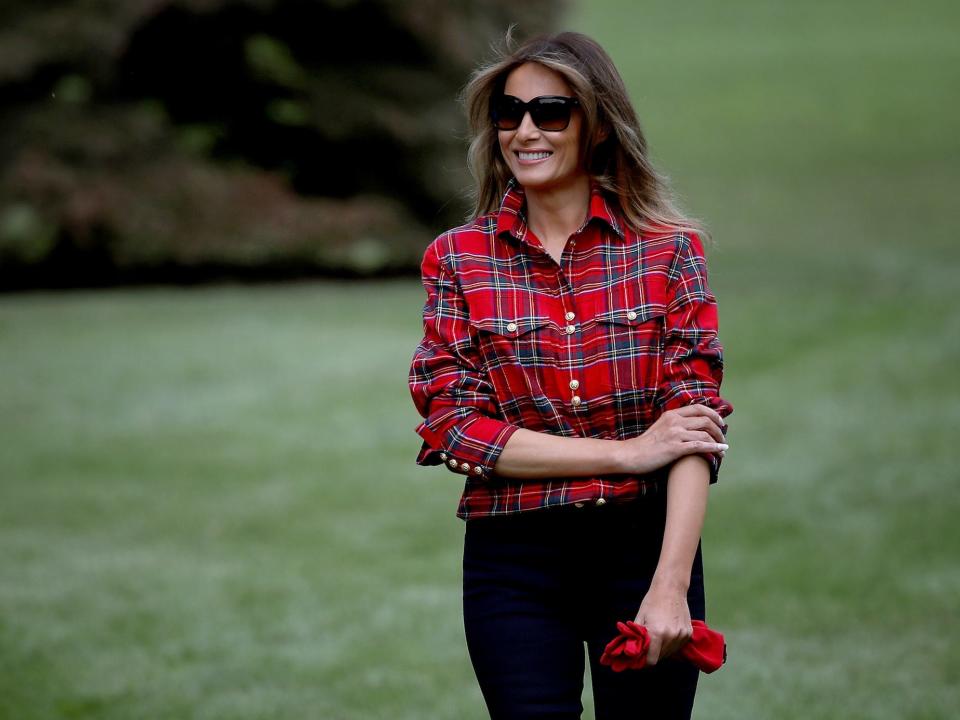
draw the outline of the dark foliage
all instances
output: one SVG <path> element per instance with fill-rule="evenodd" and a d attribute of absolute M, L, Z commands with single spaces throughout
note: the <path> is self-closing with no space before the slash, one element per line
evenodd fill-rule
<path fill-rule="evenodd" d="M 511 21 L 524 33 L 550 28 L 561 3 L 554 0 L 448 2 L 256 0 L 79 0 L 39 3 L 20 0 L 0 8 L 0 202 L 0 283 L 4 287 L 96 284 L 131 280 L 200 279 L 215 276 L 271 277 L 311 274 L 371 275 L 415 270 L 424 246 L 437 230 L 460 221 L 466 208 L 463 121 L 454 97 L 472 68 Z"/>

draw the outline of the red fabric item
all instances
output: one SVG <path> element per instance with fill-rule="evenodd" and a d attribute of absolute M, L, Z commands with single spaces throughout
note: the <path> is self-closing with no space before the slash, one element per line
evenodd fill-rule
<path fill-rule="evenodd" d="M 650 641 L 647 628 L 632 621 L 616 623 L 620 634 L 608 643 L 600 659 L 600 663 L 611 667 L 616 673 L 628 669 L 640 669 L 645 668 Z M 692 663 L 705 673 L 710 673 L 720 668 L 726 659 L 726 646 L 723 634 L 711 629 L 702 621 L 692 619 L 693 633 L 691 640 L 680 649 L 679 655 Z"/>
<path fill-rule="evenodd" d="M 641 435 L 663 412 L 692 404 L 706 404 L 725 418 L 734 408 L 719 392 L 723 373 L 716 300 L 709 286 L 703 244 L 698 234 L 673 230 L 635 232 L 626 222 L 615 199 L 592 182 L 589 210 L 583 225 L 569 240 L 558 264 L 527 225 L 525 190 L 512 180 L 499 209 L 439 235 L 425 250 L 420 270 L 427 300 L 423 308 L 423 336 L 410 365 L 409 388 L 422 421 L 415 429 L 423 440 L 416 463 L 431 466 L 441 464 L 465 480 L 457 515 L 462 519 L 524 512 L 565 504 L 620 503 L 648 494 L 664 479 L 657 473 L 521 480 L 495 474 L 496 461 L 513 433 L 520 428 L 565 437 L 586 437 L 623 440 Z M 722 456 L 708 452 L 712 482 L 716 482 Z"/>

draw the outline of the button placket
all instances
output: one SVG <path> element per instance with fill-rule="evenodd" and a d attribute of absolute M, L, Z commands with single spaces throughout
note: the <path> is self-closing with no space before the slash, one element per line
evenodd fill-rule
<path fill-rule="evenodd" d="M 563 319 L 565 323 L 562 327 L 561 331 L 566 339 L 567 356 L 566 361 L 569 374 L 566 381 L 570 390 L 569 403 L 568 407 L 572 413 L 579 413 L 586 409 L 586 404 L 582 397 L 576 392 L 581 386 L 581 380 L 574 376 L 579 374 L 583 364 L 582 349 L 579 342 L 574 342 L 574 335 L 578 329 L 582 330 L 582 325 L 577 322 L 578 314 L 575 301 L 575 293 L 569 283 L 562 279 L 559 291 L 559 296 L 564 308 Z M 570 271 L 573 272 L 573 262 L 571 256 L 570 265 Z M 578 417 L 577 424 L 580 422 Z"/>
<path fill-rule="evenodd" d="M 582 398 L 576 392 L 580 386 L 580 382 L 575 378 L 571 378 L 568 384 L 571 391 L 570 404 L 573 408 L 579 408 L 582 404 Z M 564 314 L 564 318 L 567 324 L 564 328 L 564 332 L 568 337 L 568 343 L 572 336 L 576 331 L 576 325 L 574 321 L 576 318 L 576 313 L 572 310 L 567 310 Z"/>

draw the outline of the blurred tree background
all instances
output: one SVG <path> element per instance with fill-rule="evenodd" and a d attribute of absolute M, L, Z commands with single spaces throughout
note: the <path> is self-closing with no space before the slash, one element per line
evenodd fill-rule
<path fill-rule="evenodd" d="M 220 276 L 369 275 L 416 271 L 426 240 L 442 228 L 459 222 L 465 211 L 464 119 L 453 98 L 475 63 L 510 21 L 542 30 L 560 9 L 556 0 L 458 0 L 364 0 L 64 0 L 40 3 L 10 0 L 0 10 L 0 288 L 198 279 Z"/>

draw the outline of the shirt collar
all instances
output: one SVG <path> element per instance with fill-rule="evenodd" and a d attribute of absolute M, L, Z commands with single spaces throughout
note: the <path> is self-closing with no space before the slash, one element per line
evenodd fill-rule
<path fill-rule="evenodd" d="M 505 233 L 526 243 L 527 228 L 525 196 L 523 187 L 517 182 L 516 178 L 510 178 L 497 217 L 496 233 L 498 237 Z M 581 230 L 594 220 L 599 220 L 608 226 L 618 238 L 624 239 L 622 224 L 609 199 L 595 180 L 591 177 L 590 186 L 590 198 L 587 215 L 583 224 Z"/>

